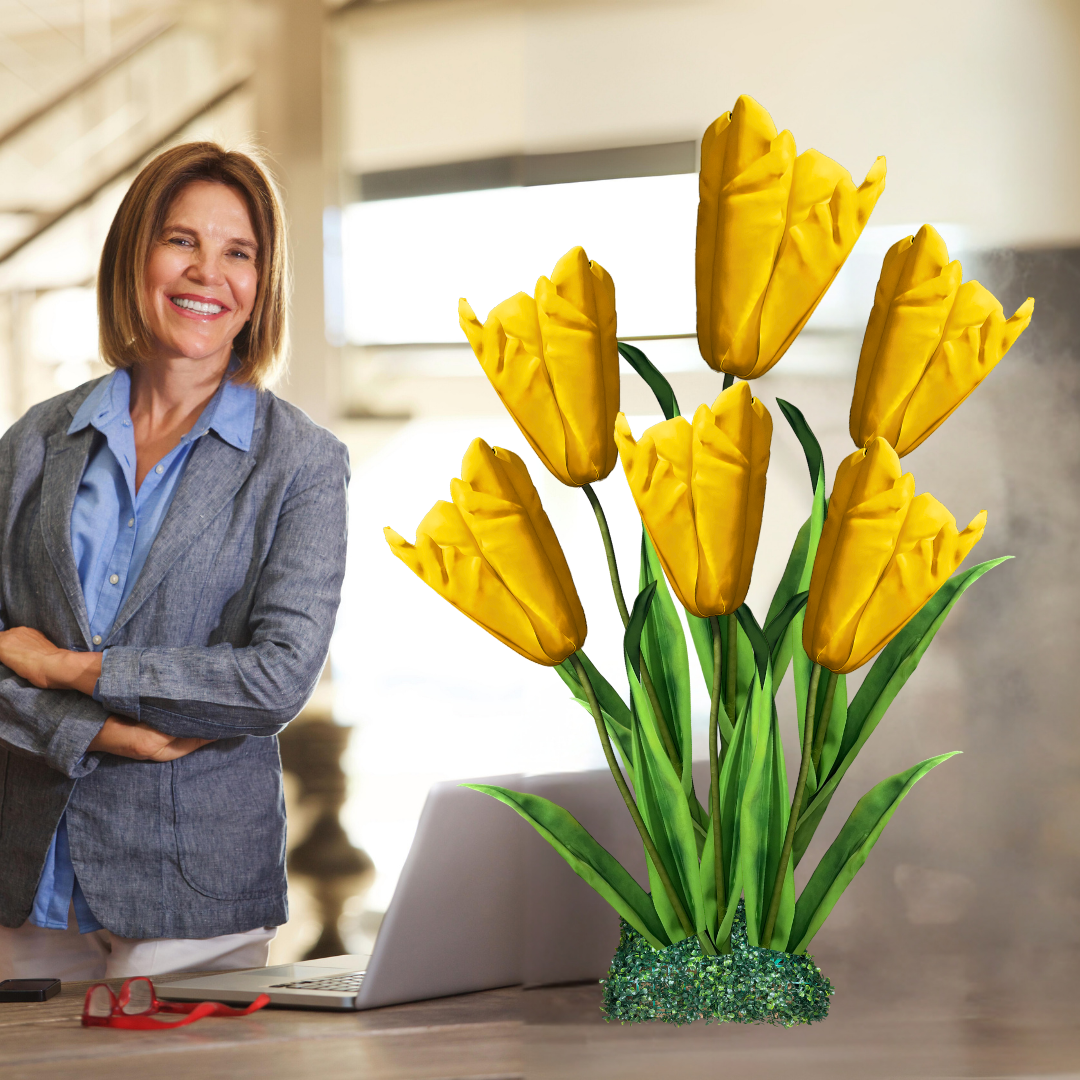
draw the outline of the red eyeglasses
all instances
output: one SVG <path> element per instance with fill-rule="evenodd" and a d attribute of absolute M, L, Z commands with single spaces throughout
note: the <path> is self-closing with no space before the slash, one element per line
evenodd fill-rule
<path fill-rule="evenodd" d="M 264 1007 L 271 999 L 263 993 L 245 1009 L 236 1009 L 217 1002 L 162 1002 L 157 998 L 152 981 L 146 977 L 136 977 L 125 980 L 117 996 L 106 983 L 98 983 L 88 987 L 82 1018 L 82 1026 L 105 1026 L 133 1030 L 162 1030 L 186 1025 L 208 1016 L 231 1017 L 246 1016 Z M 178 1014 L 175 1019 L 156 1019 L 155 1014 Z"/>

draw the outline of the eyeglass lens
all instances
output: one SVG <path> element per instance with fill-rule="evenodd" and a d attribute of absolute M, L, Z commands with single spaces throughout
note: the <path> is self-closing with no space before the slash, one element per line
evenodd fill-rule
<path fill-rule="evenodd" d="M 147 978 L 135 978 L 128 984 L 128 1000 L 123 1006 L 123 1013 L 130 1015 L 136 1015 L 146 1013 L 152 1010 L 154 1005 L 154 995 L 152 983 Z"/>
<path fill-rule="evenodd" d="M 91 992 L 87 1009 L 88 1015 L 96 1017 L 109 1017 L 112 1013 L 113 999 L 108 986 L 96 986 Z"/>

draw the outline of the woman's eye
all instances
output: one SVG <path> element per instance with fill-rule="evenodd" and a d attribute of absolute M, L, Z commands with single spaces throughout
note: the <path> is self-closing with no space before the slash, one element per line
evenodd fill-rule
<path fill-rule="evenodd" d="M 168 242 L 175 245 L 191 245 L 191 240 L 186 237 L 172 237 Z"/>
<path fill-rule="evenodd" d="M 241 250 L 237 250 L 230 253 L 235 257 L 246 260 L 248 260 L 252 257 L 245 251 Z"/>

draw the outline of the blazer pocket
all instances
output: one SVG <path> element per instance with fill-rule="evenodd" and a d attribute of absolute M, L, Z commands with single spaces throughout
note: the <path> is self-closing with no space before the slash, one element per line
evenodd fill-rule
<path fill-rule="evenodd" d="M 220 900 L 258 899 L 285 893 L 285 813 L 277 739 L 244 736 L 215 742 L 171 763 L 175 837 L 181 874 L 191 887 L 207 897 Z"/>

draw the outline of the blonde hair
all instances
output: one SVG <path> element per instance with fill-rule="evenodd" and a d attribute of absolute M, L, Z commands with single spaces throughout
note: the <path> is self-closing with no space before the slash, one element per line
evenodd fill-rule
<path fill-rule="evenodd" d="M 102 251 L 97 288 L 100 351 L 105 363 L 117 368 L 129 368 L 152 354 L 153 341 L 146 317 L 143 282 L 151 248 L 163 229 L 170 208 L 184 187 L 196 181 L 220 183 L 237 191 L 245 200 L 258 247 L 256 297 L 250 318 L 232 342 L 241 366 L 232 378 L 259 388 L 269 386 L 282 373 L 287 345 L 287 249 L 284 214 L 275 185 L 262 164 L 247 153 L 227 150 L 213 142 L 192 142 L 169 149 L 150 161 L 132 182 L 112 222 Z"/>

